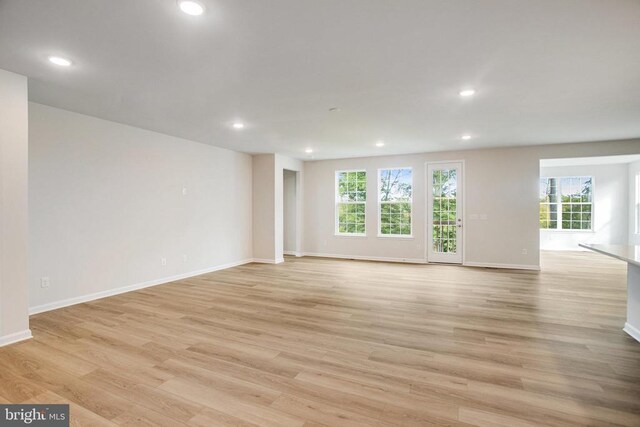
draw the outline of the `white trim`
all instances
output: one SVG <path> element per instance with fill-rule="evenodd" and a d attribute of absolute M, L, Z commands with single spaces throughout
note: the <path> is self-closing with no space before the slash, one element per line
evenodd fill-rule
<path fill-rule="evenodd" d="M 361 239 L 366 239 L 369 237 L 365 234 L 353 234 L 344 233 L 340 234 L 334 234 L 333 238 L 334 237 L 336 238 Z"/>
<path fill-rule="evenodd" d="M 633 191 L 634 195 L 634 204 L 633 208 L 634 212 L 634 216 L 633 220 L 634 224 L 634 234 L 636 235 L 640 234 L 640 171 L 636 171 L 634 178 L 634 187 Z"/>
<path fill-rule="evenodd" d="M 388 262 L 433 265 L 443 265 L 460 266 L 460 264 L 440 263 L 429 263 L 422 259 L 416 258 L 402 258 L 380 257 L 371 256 L 351 255 L 338 254 L 316 253 L 304 252 L 303 256 L 327 258 L 349 259 L 354 260 Z M 535 265 L 503 264 L 472 262 L 466 262 L 461 266 L 506 269 L 514 269 L 525 270 L 540 271 L 540 267 Z"/>
<path fill-rule="evenodd" d="M 6 335 L 0 337 L 0 347 L 5 346 L 32 338 L 32 334 L 30 328 L 22 331 Z"/>
<path fill-rule="evenodd" d="M 296 251 L 283 251 L 283 255 L 288 255 L 298 257 L 300 257 L 304 255 L 300 252 Z"/>
<path fill-rule="evenodd" d="M 302 256 L 329 258 L 347 259 L 356 260 L 370 261 L 389 262 L 408 263 L 417 264 L 425 264 L 424 259 L 402 258 L 381 257 L 367 256 L 351 255 L 335 254 L 317 253 L 313 253 L 305 252 Z"/>
<path fill-rule="evenodd" d="M 640 342 L 640 330 L 636 328 L 627 322 L 625 322 L 625 327 L 624 325 L 623 331 L 625 332 L 637 341 Z"/>
<path fill-rule="evenodd" d="M 413 198 L 414 190 L 414 180 L 413 167 L 408 166 L 406 167 L 392 167 L 378 168 L 377 171 L 376 194 L 377 203 L 376 207 L 377 211 L 377 237 L 380 238 L 413 238 L 414 224 L 414 196 Z M 411 179 L 411 198 L 408 203 L 411 205 L 410 220 L 410 235 L 394 234 L 382 234 L 381 229 L 382 225 L 381 220 L 381 211 L 382 203 L 407 203 L 407 201 L 395 201 L 391 202 L 387 201 L 384 202 L 380 200 L 380 191 L 381 171 L 386 170 L 400 170 L 407 169 L 410 171 Z"/>
<path fill-rule="evenodd" d="M 554 203 L 545 203 L 549 205 L 553 204 L 557 205 L 557 226 L 555 229 L 545 228 L 546 229 L 540 228 L 541 232 L 542 230 L 554 233 L 569 233 L 573 232 L 584 233 L 595 233 L 595 177 L 587 175 L 556 175 L 552 176 L 541 176 L 539 180 L 546 179 L 557 179 L 557 201 Z M 562 208 L 563 204 L 579 204 L 584 205 L 588 204 L 591 205 L 591 229 L 562 229 Z M 591 180 L 591 202 L 570 202 L 564 203 L 561 201 L 562 193 L 561 195 L 562 189 L 560 183 L 563 178 L 587 178 Z M 539 202 L 539 207 L 543 203 Z"/>
<path fill-rule="evenodd" d="M 382 239 L 401 239 L 412 240 L 416 237 L 412 235 L 393 235 L 391 234 L 387 235 L 379 234 L 378 233 L 377 238 Z"/>
<path fill-rule="evenodd" d="M 366 237 L 367 223 L 367 207 L 368 185 L 369 175 L 366 169 L 353 169 L 351 170 L 336 170 L 334 173 L 334 235 L 337 237 Z M 365 172 L 365 201 L 345 202 L 339 201 L 338 193 L 339 185 L 339 173 L 353 173 L 356 172 Z M 339 233 L 339 204 L 352 204 L 356 205 L 361 204 L 365 206 L 365 221 L 364 225 L 365 229 L 365 233 Z"/>
<path fill-rule="evenodd" d="M 188 278 L 249 263 L 256 262 L 253 258 L 234 262 L 203 269 L 169 277 L 151 280 L 135 284 L 112 289 L 95 293 L 67 299 L 32 307 L 29 308 L 29 314 L 32 315 L 61 308 L 91 301 L 124 293 Z"/>
<path fill-rule="evenodd" d="M 472 262 L 465 262 L 461 265 L 468 267 L 496 268 L 499 269 L 510 269 L 527 270 L 540 271 L 540 266 L 535 265 L 523 264 L 502 264 L 494 263 Z"/>
<path fill-rule="evenodd" d="M 429 263 L 429 249 L 432 244 L 432 240 L 429 217 L 432 213 L 429 206 L 430 198 L 432 198 L 432 176 L 429 175 L 429 165 L 435 165 L 460 164 L 460 173 L 463 178 L 459 181 L 461 185 L 458 194 L 462 193 L 459 201 L 462 206 L 460 217 L 462 220 L 462 233 L 460 241 L 460 245 L 462 249 L 460 262 L 451 262 L 448 264 L 457 265 L 465 265 L 466 255 L 466 196 L 466 162 L 464 158 L 460 160 L 452 160 L 430 161 L 425 162 L 424 172 L 425 188 L 425 192 L 424 207 L 425 211 L 424 220 L 424 239 L 425 243 L 424 252 L 424 256 L 425 262 Z"/>
<path fill-rule="evenodd" d="M 591 229 L 549 229 L 539 228 L 540 232 L 549 233 L 554 233 L 552 234 L 561 233 L 559 234 L 566 233 L 588 233 L 595 234 L 596 232 L 595 230 Z"/>
<path fill-rule="evenodd" d="M 253 261 L 251 262 L 256 263 L 273 264 L 275 264 L 275 260 L 271 259 L 265 259 L 255 258 L 251 260 Z"/>
<path fill-rule="evenodd" d="M 283 256 L 282 258 L 272 259 L 265 259 L 255 258 L 249 262 L 257 263 L 272 264 L 277 264 L 285 262 Z"/>

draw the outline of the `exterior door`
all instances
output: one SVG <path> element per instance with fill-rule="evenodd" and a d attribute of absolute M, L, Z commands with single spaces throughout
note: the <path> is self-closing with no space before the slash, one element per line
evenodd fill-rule
<path fill-rule="evenodd" d="M 450 163 L 433 163 L 427 164 L 427 256 L 427 262 L 450 263 L 462 264 L 463 248 L 463 216 L 462 177 L 463 169 L 461 161 Z"/>

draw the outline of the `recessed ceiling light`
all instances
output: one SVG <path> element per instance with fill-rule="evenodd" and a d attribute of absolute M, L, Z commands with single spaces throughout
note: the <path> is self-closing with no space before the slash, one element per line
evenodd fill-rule
<path fill-rule="evenodd" d="M 466 135 L 462 135 L 461 139 L 464 140 L 470 140 L 472 138 L 471 135 L 465 134 Z"/>
<path fill-rule="evenodd" d="M 70 60 L 62 57 L 55 56 L 51 56 L 47 58 L 50 62 L 56 65 L 64 67 L 69 67 L 72 63 Z"/>
<path fill-rule="evenodd" d="M 473 96 L 476 92 L 474 89 L 467 89 L 460 91 L 459 94 L 462 97 L 469 97 Z"/>
<path fill-rule="evenodd" d="M 244 123 L 238 122 L 236 122 L 232 124 L 232 127 L 235 129 L 244 129 L 245 126 Z"/>
<path fill-rule="evenodd" d="M 199 16 L 203 14 L 205 9 L 203 5 L 195 1 L 189 0 L 183 0 L 178 3 L 181 10 L 185 13 L 189 15 L 195 16 Z"/>
<path fill-rule="evenodd" d="M 385 145 L 384 141 L 380 140 L 381 141 L 377 141 L 375 145 L 377 146 L 375 147 L 383 147 Z"/>
<path fill-rule="evenodd" d="M 308 148 L 306 150 L 305 148 L 305 153 L 310 154 L 314 151 L 312 150 L 314 149 Z"/>

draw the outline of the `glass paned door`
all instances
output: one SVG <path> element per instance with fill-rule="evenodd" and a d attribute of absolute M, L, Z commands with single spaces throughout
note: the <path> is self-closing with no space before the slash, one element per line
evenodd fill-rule
<path fill-rule="evenodd" d="M 427 228 L 427 262 L 462 263 L 462 163 L 438 163 L 427 165 L 427 197 L 428 205 L 427 209 L 428 215 Z"/>

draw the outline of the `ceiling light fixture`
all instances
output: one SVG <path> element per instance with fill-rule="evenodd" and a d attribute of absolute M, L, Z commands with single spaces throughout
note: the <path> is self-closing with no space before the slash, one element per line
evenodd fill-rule
<path fill-rule="evenodd" d="M 72 65 L 72 64 L 71 60 L 62 57 L 54 56 L 49 56 L 48 59 L 50 62 L 56 65 L 64 67 L 68 67 Z"/>
<path fill-rule="evenodd" d="M 189 0 L 178 1 L 179 8 L 185 13 L 192 16 L 199 16 L 203 14 L 205 10 L 204 6 L 199 3 L 195 1 Z"/>
<path fill-rule="evenodd" d="M 475 95 L 476 91 L 473 89 L 466 89 L 461 91 L 460 90 L 459 95 L 462 97 L 470 97 L 474 95 Z"/>
<path fill-rule="evenodd" d="M 380 140 L 381 141 L 377 141 L 375 145 L 377 146 L 375 147 L 383 147 L 385 145 L 384 141 Z"/>
<path fill-rule="evenodd" d="M 232 127 L 235 129 L 244 129 L 245 127 L 246 126 L 242 123 L 240 122 L 236 122 L 232 124 Z"/>
<path fill-rule="evenodd" d="M 305 148 L 305 153 L 309 154 L 313 153 L 313 149 L 309 148 L 307 148 L 306 150 Z"/>
<path fill-rule="evenodd" d="M 467 134 L 463 135 L 462 135 L 461 139 L 464 140 L 470 140 L 472 138 L 471 135 Z"/>

